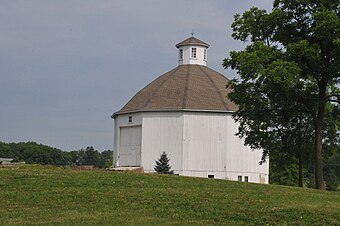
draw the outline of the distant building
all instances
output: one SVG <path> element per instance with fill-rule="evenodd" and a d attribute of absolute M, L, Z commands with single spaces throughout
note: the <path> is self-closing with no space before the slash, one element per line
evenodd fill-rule
<path fill-rule="evenodd" d="M 4 164 L 3 165 L 7 164 L 11 164 L 13 160 L 12 158 L 0 158 L 0 164 Z"/>
<path fill-rule="evenodd" d="M 239 108 L 226 97 L 229 92 L 225 87 L 229 80 L 221 74 L 207 67 L 207 54 L 208 44 L 192 36 L 176 45 L 178 49 L 178 66 L 154 80 L 135 95 L 123 108 L 112 115 L 114 122 L 114 167 L 133 166 L 142 166 L 145 172 L 154 172 L 155 160 L 159 159 L 161 152 L 166 152 L 170 160 L 170 164 L 177 175 L 217 178 L 223 179 L 245 181 L 260 183 L 268 183 L 269 169 L 269 163 L 259 164 L 262 154 L 262 150 L 253 150 L 243 145 L 243 140 L 235 136 L 239 125 L 233 121 L 231 114 Z"/>

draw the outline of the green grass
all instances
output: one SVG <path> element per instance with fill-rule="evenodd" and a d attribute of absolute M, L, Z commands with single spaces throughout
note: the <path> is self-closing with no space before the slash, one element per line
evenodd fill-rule
<path fill-rule="evenodd" d="M 8 168 L 0 168 L 0 225 L 53 225 L 57 224 L 76 225 L 267 225 L 340 225 L 340 193 L 290 187 L 226 181 L 222 180 L 181 177 L 169 175 L 123 173 L 97 170 L 87 171 L 32 165 L 25 165 L 20 167 Z"/>

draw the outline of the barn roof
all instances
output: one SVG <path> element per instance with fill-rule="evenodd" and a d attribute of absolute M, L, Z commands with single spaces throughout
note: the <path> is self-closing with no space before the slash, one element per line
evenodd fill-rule
<path fill-rule="evenodd" d="M 226 89 L 225 87 L 229 80 L 221 74 L 205 66 L 188 64 L 186 65 L 181 65 L 166 73 L 157 78 L 144 88 L 137 93 L 122 109 L 112 115 L 113 118 L 115 115 L 128 113 L 146 111 L 172 111 L 176 110 L 207 111 L 212 111 L 229 112 L 237 110 L 237 106 L 228 99 L 227 96 L 231 89 Z"/>

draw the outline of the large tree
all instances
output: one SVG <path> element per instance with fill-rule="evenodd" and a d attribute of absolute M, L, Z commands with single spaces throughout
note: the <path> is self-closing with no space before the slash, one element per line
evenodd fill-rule
<path fill-rule="evenodd" d="M 270 13 L 254 7 L 242 14 L 237 14 L 232 25 L 234 39 L 250 43 L 243 51 L 232 51 L 229 58 L 225 59 L 223 65 L 236 70 L 241 79 L 231 81 L 230 86 L 235 90 L 228 96 L 239 105 L 239 109 L 234 115 L 235 120 L 240 122 L 239 135 L 245 138 L 247 144 L 254 148 L 260 148 L 264 149 L 264 155 L 274 155 L 278 152 L 286 151 L 300 158 L 313 155 L 315 167 L 315 186 L 319 189 L 324 189 L 323 167 L 323 145 L 338 145 L 339 127 L 339 80 L 340 24 L 340 0 L 274 0 L 273 9 Z M 313 143 L 313 152 L 308 151 L 309 144 Z"/>

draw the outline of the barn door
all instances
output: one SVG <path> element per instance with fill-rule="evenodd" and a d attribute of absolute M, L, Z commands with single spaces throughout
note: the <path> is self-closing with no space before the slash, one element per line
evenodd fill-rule
<path fill-rule="evenodd" d="M 124 127 L 120 128 L 120 138 L 119 157 L 119 165 L 122 166 L 140 166 L 141 164 L 141 126 L 136 126 L 132 127 Z"/>

